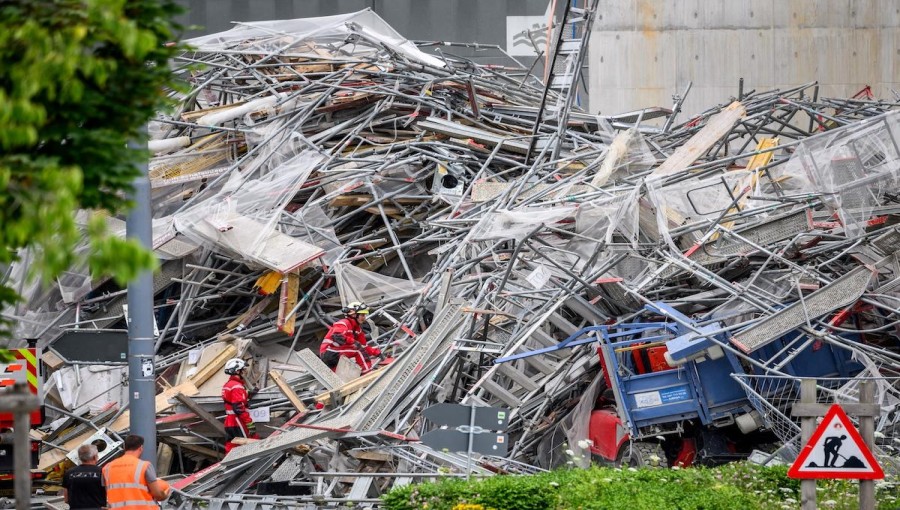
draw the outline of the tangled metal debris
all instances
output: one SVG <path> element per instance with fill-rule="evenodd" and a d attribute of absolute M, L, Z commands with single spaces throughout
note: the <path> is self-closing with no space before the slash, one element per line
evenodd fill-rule
<path fill-rule="evenodd" d="M 643 454 L 657 452 L 672 464 L 745 458 L 756 449 L 789 459 L 798 449 L 799 424 L 789 416 L 802 377 L 814 377 L 834 402 L 854 402 L 859 380 L 874 380 L 883 414 L 877 423 L 878 454 L 889 460 L 900 439 L 900 342 L 900 115 L 897 100 L 819 98 L 816 83 L 766 92 L 750 91 L 679 123 L 678 105 L 611 116 L 589 115 L 571 105 L 584 47 L 562 38 L 547 89 L 524 68 L 485 67 L 447 53 L 429 54 L 404 39 L 370 11 L 334 17 L 246 24 L 189 42 L 195 49 L 177 60 L 188 87 L 175 111 L 161 115 L 151 127 L 154 247 L 163 264 L 155 278 L 159 392 L 160 473 L 177 473 L 173 503 L 181 508 L 296 507 L 373 503 L 389 487 L 437 476 L 466 476 L 466 455 L 430 449 L 416 439 L 430 428 L 420 411 L 442 401 L 509 409 L 508 456 L 479 456 L 472 467 L 474 476 L 531 472 L 594 459 L 641 464 Z M 111 455 L 128 423 L 121 365 L 69 365 L 54 354 L 53 343 L 63 330 L 123 328 L 124 292 L 73 270 L 54 288 L 22 288 L 28 301 L 14 313 L 50 350 L 49 398 L 60 416 L 45 437 L 41 468 L 52 469 L 80 444 L 102 438 Z M 364 300 L 372 309 L 370 337 L 395 361 L 359 378 L 346 380 L 327 369 L 313 352 L 344 303 Z M 222 454 L 221 366 L 234 355 L 253 360 L 254 407 L 267 409 L 268 436 Z M 567 12 L 566 23 L 589 25 L 592 11 Z"/>

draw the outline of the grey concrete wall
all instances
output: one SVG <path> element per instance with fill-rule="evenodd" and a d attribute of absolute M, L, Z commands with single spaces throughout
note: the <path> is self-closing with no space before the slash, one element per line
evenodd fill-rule
<path fill-rule="evenodd" d="M 594 112 L 611 113 L 651 106 L 671 106 L 673 94 L 681 92 L 690 80 L 694 83 L 684 107 L 686 114 L 695 113 L 737 95 L 739 77 L 744 77 L 744 90 L 784 88 L 816 80 L 821 84 L 820 96 L 847 97 L 869 84 L 878 97 L 892 97 L 891 88 L 900 91 L 900 0 L 627 0 L 603 3 L 592 34 L 589 59 L 590 75 L 589 90 Z"/>

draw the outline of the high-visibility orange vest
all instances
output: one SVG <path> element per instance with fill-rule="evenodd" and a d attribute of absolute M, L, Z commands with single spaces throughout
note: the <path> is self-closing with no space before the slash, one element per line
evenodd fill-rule
<path fill-rule="evenodd" d="M 146 478 L 146 470 L 150 464 L 132 455 L 126 454 L 103 467 L 102 471 L 107 493 L 107 507 L 111 510 L 158 510 L 158 506 L 150 493 Z"/>

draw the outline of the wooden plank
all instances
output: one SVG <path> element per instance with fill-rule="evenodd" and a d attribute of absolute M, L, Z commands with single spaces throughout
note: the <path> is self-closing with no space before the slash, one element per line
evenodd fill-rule
<path fill-rule="evenodd" d="M 180 448 L 196 452 L 206 456 L 217 460 L 221 460 L 224 456 L 224 452 L 220 452 L 207 447 L 201 446 L 196 444 L 181 442 L 178 445 Z"/>
<path fill-rule="evenodd" d="M 300 278 L 299 272 L 295 271 L 286 275 L 282 282 L 281 294 L 279 302 L 279 308 L 276 326 L 278 330 L 288 335 L 293 335 L 296 321 L 296 313 L 292 313 L 298 301 L 299 297 Z"/>
<path fill-rule="evenodd" d="M 273 300 L 273 296 L 269 295 L 255 304 L 244 313 L 235 319 L 227 325 L 227 329 L 232 330 L 241 325 L 246 327 L 266 309 Z"/>
<path fill-rule="evenodd" d="M 388 367 L 383 367 L 379 369 L 362 376 L 339 387 L 334 389 L 333 392 L 341 397 L 345 397 L 354 393 L 362 389 L 380 375 L 380 373 Z M 320 394 L 315 397 L 316 401 L 327 405 L 331 403 L 331 391 Z"/>
<path fill-rule="evenodd" d="M 236 445 L 244 445 L 252 443 L 261 440 L 257 438 L 236 437 L 230 441 Z"/>
<path fill-rule="evenodd" d="M 366 206 L 374 201 L 372 194 L 343 194 L 335 197 L 330 201 L 330 205 L 334 207 L 341 207 L 345 206 L 358 207 Z M 423 202 L 422 198 L 402 197 L 391 198 L 391 202 L 402 205 L 417 205 Z"/>
<path fill-rule="evenodd" d="M 64 360 L 58 356 L 54 351 L 47 350 L 42 353 L 41 358 L 43 362 L 49 369 L 54 370 L 58 369 L 65 364 Z"/>
<path fill-rule="evenodd" d="M 267 373 L 282 393 L 288 399 L 298 412 L 306 412 L 307 408 L 280 374 L 274 371 L 270 371 Z"/>
<path fill-rule="evenodd" d="M 189 378 L 189 382 L 198 387 L 199 387 L 223 368 L 226 362 L 237 355 L 237 348 L 232 345 L 228 345 L 208 363 L 198 370 L 194 375 Z"/>
<path fill-rule="evenodd" d="M 155 405 L 156 413 L 159 414 L 173 407 L 175 404 L 168 402 L 180 393 L 189 396 L 196 395 L 199 391 L 196 385 L 189 381 L 167 389 L 156 396 L 155 401 Z M 127 409 L 107 428 L 110 430 L 119 433 L 129 428 L 130 424 L 130 413 Z"/>
<path fill-rule="evenodd" d="M 798 402 L 792 405 L 791 412 L 791 417 L 824 417 L 831 405 L 832 404 L 823 404 Z M 848 415 L 860 417 L 876 417 L 881 416 L 882 412 L 881 407 L 877 404 L 842 403 L 841 407 Z"/>
<path fill-rule="evenodd" d="M 730 131 L 739 120 L 746 115 L 746 108 L 739 102 L 735 101 L 719 113 L 710 117 L 705 126 L 681 146 L 658 167 L 651 174 L 651 179 L 673 174 L 688 168 L 726 134 Z"/>
<path fill-rule="evenodd" d="M 201 419 L 213 427 L 220 435 L 225 436 L 226 434 L 224 424 L 218 420 L 195 401 L 191 398 L 181 393 L 177 393 L 174 397 L 180 403 L 192 411 Z"/>

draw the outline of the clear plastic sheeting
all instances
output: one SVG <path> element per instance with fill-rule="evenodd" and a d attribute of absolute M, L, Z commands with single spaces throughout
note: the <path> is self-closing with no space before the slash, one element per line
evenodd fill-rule
<path fill-rule="evenodd" d="M 35 311 L 28 309 L 22 315 L 15 317 L 16 324 L 15 333 L 15 338 L 20 339 L 40 339 L 39 346 L 44 346 L 47 340 L 54 338 L 63 331 L 59 323 L 64 314 L 63 312 L 55 311 Z"/>
<path fill-rule="evenodd" d="M 305 151 L 281 164 L 272 171 L 256 179 L 245 181 L 239 177 L 230 181 L 216 197 L 206 200 L 186 211 L 175 215 L 175 228 L 181 233 L 202 244 L 218 248 L 243 257 L 280 272 L 289 272 L 324 254 L 324 250 L 280 232 L 284 215 L 293 218 L 283 210 L 293 197 L 299 192 L 311 173 L 322 160 L 322 156 L 314 152 Z"/>
<path fill-rule="evenodd" d="M 285 212 L 283 216 L 283 223 L 284 233 L 290 236 L 295 237 L 325 250 L 321 260 L 327 266 L 333 266 L 339 259 L 344 250 L 331 225 L 332 221 L 319 204 L 312 204 L 299 209 L 292 213 Z"/>
<path fill-rule="evenodd" d="M 640 188 L 635 187 L 627 193 L 616 196 L 606 197 L 581 204 L 578 208 L 575 215 L 575 231 L 579 234 L 602 241 L 608 244 L 612 243 L 614 234 L 620 234 L 632 247 L 637 248 L 639 228 L 639 210 L 638 203 L 640 196 Z"/>
<path fill-rule="evenodd" d="M 92 287 L 91 283 L 92 279 L 88 272 L 65 271 L 57 277 L 57 282 L 63 301 L 68 304 L 74 303 L 79 301 L 91 291 Z"/>
<path fill-rule="evenodd" d="M 642 134 L 635 127 L 621 132 L 614 138 L 599 168 L 591 181 L 591 186 L 602 187 L 611 179 L 621 176 L 631 175 L 649 170 L 655 164 L 656 160 Z"/>
<path fill-rule="evenodd" d="M 551 427 L 537 447 L 536 457 L 537 465 L 546 469 L 553 469 L 563 467 L 589 468 L 591 464 L 591 455 L 589 437 L 590 418 L 600 390 L 603 384 L 603 371 L 597 373 L 593 380 L 581 394 L 578 404 L 557 423 Z"/>
<path fill-rule="evenodd" d="M 742 191 L 742 184 L 746 181 L 748 172 L 734 171 L 703 179 L 691 179 L 664 186 L 661 179 L 647 181 L 648 195 L 656 210 L 657 228 L 673 249 L 680 251 L 676 246 L 671 235 L 671 230 L 687 225 L 706 222 L 710 231 L 713 227 L 715 220 L 727 213 L 733 208 Z"/>
<path fill-rule="evenodd" d="M 426 54 L 392 28 L 369 8 L 355 13 L 331 16 L 288 20 L 244 22 L 227 31 L 187 40 L 186 44 L 202 52 L 224 52 L 258 54 L 278 53 L 284 56 L 323 59 L 336 58 L 340 55 L 348 60 L 374 57 L 383 53 L 387 56 L 386 49 L 401 54 L 409 59 L 437 67 L 443 67 L 441 60 Z"/>
<path fill-rule="evenodd" d="M 895 192 L 900 184 L 900 112 L 893 112 L 886 115 L 805 139 L 799 146 L 791 158 L 774 177 L 783 179 L 787 190 L 799 193 L 814 191 L 821 194 L 824 204 L 837 214 L 849 238 L 862 234 L 868 221 L 882 202 L 886 192 Z"/>
<path fill-rule="evenodd" d="M 575 407 L 562 422 L 570 448 L 573 453 L 572 460 L 577 467 L 588 469 L 591 464 L 591 452 L 588 440 L 591 414 L 594 409 L 601 387 L 604 383 L 603 371 L 599 371 L 591 383 L 581 395 L 579 403 Z"/>
<path fill-rule="evenodd" d="M 419 294 L 426 285 L 422 283 L 386 276 L 376 273 L 345 263 L 335 265 L 335 276 L 342 304 L 346 305 L 354 301 L 364 302 L 370 305 L 388 300 L 395 300 Z"/>
<path fill-rule="evenodd" d="M 524 239 L 529 233 L 542 226 L 557 224 L 574 216 L 576 207 L 567 206 L 554 208 L 526 208 L 514 210 L 500 210 L 485 214 L 473 229 L 471 239 L 477 241 L 511 239 L 518 240 Z"/>

